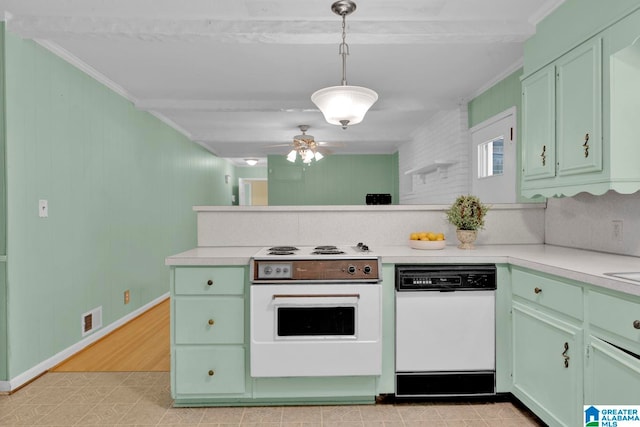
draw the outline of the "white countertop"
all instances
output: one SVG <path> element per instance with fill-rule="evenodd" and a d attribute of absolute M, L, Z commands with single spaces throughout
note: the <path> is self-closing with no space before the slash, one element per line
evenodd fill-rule
<path fill-rule="evenodd" d="M 640 271 L 640 258 L 547 245 L 494 245 L 478 246 L 473 250 L 461 250 L 452 245 L 440 250 L 418 250 L 405 246 L 388 246 L 372 248 L 381 258 L 383 263 L 399 264 L 404 263 L 486 263 L 509 264 L 524 267 L 605 288 L 640 296 L 640 282 L 615 278 L 604 274 L 614 272 L 629 272 Z M 172 266 L 197 266 L 248 265 L 251 257 L 262 247 L 200 247 L 166 258 L 165 264 Z"/>

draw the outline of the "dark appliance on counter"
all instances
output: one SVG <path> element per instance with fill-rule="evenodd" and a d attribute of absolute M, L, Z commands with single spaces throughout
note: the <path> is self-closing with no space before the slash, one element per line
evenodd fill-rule
<path fill-rule="evenodd" d="M 495 306 L 496 272 L 495 265 L 396 265 L 396 397 L 412 398 L 425 397 L 481 396 L 495 395 Z"/>
<path fill-rule="evenodd" d="M 392 198 L 391 194 L 376 194 L 370 193 L 366 195 L 366 204 L 369 205 L 388 205 L 392 203 Z"/>

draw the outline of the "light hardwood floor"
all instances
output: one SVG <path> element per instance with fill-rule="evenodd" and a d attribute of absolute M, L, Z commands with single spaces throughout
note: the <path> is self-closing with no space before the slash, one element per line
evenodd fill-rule
<path fill-rule="evenodd" d="M 169 298 L 129 322 L 60 364 L 50 371 L 55 372 L 106 372 L 125 371 L 129 372 L 148 371 L 170 371 L 170 329 Z"/>

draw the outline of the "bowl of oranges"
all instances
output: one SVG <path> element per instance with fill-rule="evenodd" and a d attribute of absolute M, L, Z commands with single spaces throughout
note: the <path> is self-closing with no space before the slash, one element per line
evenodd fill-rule
<path fill-rule="evenodd" d="M 411 233 L 410 236 L 409 245 L 411 248 L 423 250 L 437 250 L 442 249 L 446 246 L 446 242 L 445 237 L 443 233 L 439 233 L 427 231 L 425 232 L 419 232 Z"/>

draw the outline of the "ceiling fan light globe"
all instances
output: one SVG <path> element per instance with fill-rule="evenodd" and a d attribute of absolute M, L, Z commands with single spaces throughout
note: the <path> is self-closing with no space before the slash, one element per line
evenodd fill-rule
<path fill-rule="evenodd" d="M 317 161 L 321 160 L 324 157 L 320 152 L 316 152 L 314 156 L 315 160 Z"/>
<path fill-rule="evenodd" d="M 291 150 L 287 156 L 287 160 L 290 162 L 294 163 L 296 160 L 296 150 Z"/>
<path fill-rule="evenodd" d="M 378 99 L 378 94 L 374 91 L 365 87 L 343 85 L 324 88 L 314 92 L 311 96 L 311 100 L 320 110 L 328 123 L 340 126 L 346 121 L 350 125 L 358 124 L 362 121 L 367 112 Z"/>

